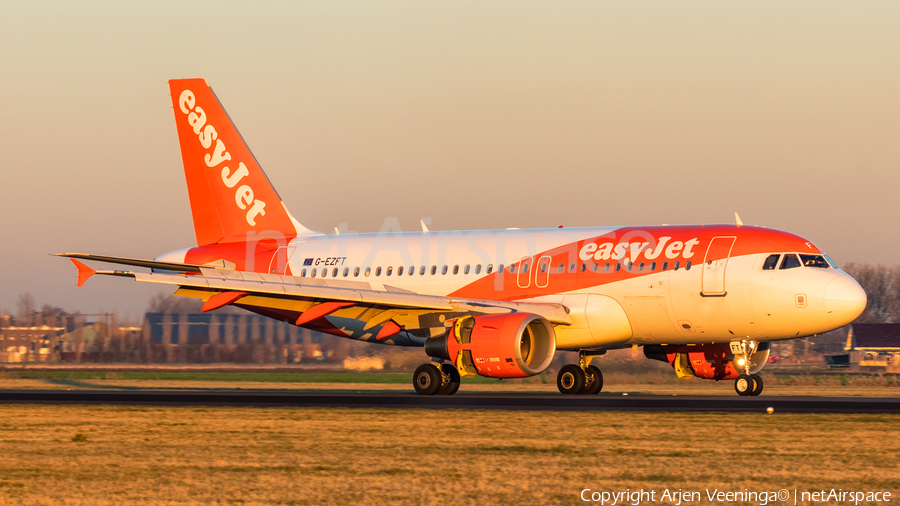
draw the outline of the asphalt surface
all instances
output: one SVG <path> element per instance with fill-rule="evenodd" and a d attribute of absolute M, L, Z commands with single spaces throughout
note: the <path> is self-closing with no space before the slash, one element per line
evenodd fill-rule
<path fill-rule="evenodd" d="M 71 404 L 193 406 L 303 407 L 332 408 L 444 409 L 512 410 L 547 411 L 647 411 L 670 412 L 746 412 L 765 413 L 769 407 L 776 413 L 900 413 L 900 398 L 858 397 L 789 397 L 689 396 L 619 395 L 611 394 L 566 396 L 559 394 L 501 393 L 458 393 L 452 396 L 420 396 L 413 393 L 389 392 L 306 391 L 302 392 L 269 391 L 121 390 L 0 390 L 0 404 Z"/>

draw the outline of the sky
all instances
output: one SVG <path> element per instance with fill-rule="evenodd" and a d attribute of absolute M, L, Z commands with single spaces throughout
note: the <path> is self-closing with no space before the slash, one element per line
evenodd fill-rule
<path fill-rule="evenodd" d="M 900 2 L 784 1 L 372 2 L 355 1 L 261 2 L 53 2 L 9 0 L 0 3 L 0 307 L 14 312 L 20 293 L 32 293 L 37 302 L 89 313 L 116 311 L 138 318 L 158 288 L 121 279 L 97 278 L 76 289 L 74 266 L 50 253 L 73 251 L 146 258 L 195 244 L 167 79 L 201 77 L 210 83 L 291 212 L 308 228 L 329 232 L 343 222 L 350 231 L 377 232 L 386 218 L 397 218 L 404 229 L 415 230 L 421 218 L 431 218 L 431 230 L 530 227 L 731 223 L 737 210 L 745 223 L 792 231 L 813 241 L 838 262 L 899 263 L 900 99 Z"/>

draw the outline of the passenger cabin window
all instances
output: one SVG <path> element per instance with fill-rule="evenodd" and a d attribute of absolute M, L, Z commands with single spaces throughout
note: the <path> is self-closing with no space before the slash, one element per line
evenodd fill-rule
<path fill-rule="evenodd" d="M 392 266 L 389 266 L 386 271 L 386 275 L 389 276 L 391 276 L 393 270 Z"/>
<path fill-rule="evenodd" d="M 569 271 L 570 273 L 574 273 L 575 271 L 575 263 L 571 263 L 569 267 Z"/>
<path fill-rule="evenodd" d="M 343 273 L 343 277 L 348 277 L 349 273 L 349 268 L 344 268 Z"/>
<path fill-rule="evenodd" d="M 448 271 L 448 266 L 446 265 L 445 264 L 442 268 L 441 273 L 442 275 L 446 275 Z"/>
<path fill-rule="evenodd" d="M 435 265 L 434 264 L 431 268 L 431 275 L 436 275 L 437 270 L 437 266 Z"/>
<path fill-rule="evenodd" d="M 410 266 L 408 270 L 408 275 L 412 276 L 415 272 L 415 266 Z"/>
<path fill-rule="evenodd" d="M 586 263 L 582 262 L 581 265 L 580 272 L 582 272 L 582 273 L 586 271 L 587 265 Z"/>
<path fill-rule="evenodd" d="M 615 271 L 618 272 L 620 271 L 621 267 L 621 262 L 617 262 L 615 266 Z"/>
<path fill-rule="evenodd" d="M 382 271 L 382 269 L 381 267 L 377 267 L 375 273 L 376 276 L 380 276 Z"/>
<path fill-rule="evenodd" d="M 328 271 L 328 269 L 327 268 L 323 268 L 321 272 L 321 277 L 327 277 Z"/>
<path fill-rule="evenodd" d="M 471 266 L 467 264 L 464 269 L 464 274 L 469 274 L 471 269 L 470 267 Z"/>
<path fill-rule="evenodd" d="M 420 271 L 419 274 L 421 275 L 425 275 L 426 271 L 426 267 L 427 266 L 423 265 L 420 267 Z"/>
<path fill-rule="evenodd" d="M 592 265 L 592 272 L 597 272 L 598 270 L 599 265 L 597 262 L 593 262 Z"/>
<path fill-rule="evenodd" d="M 829 268 L 830 266 L 824 256 L 818 255 L 808 255 L 800 254 L 800 257 L 802 265 L 807 267 L 824 268 Z"/>
<path fill-rule="evenodd" d="M 367 277 L 369 277 L 371 273 L 371 267 L 366 267 L 364 275 Z"/>
<path fill-rule="evenodd" d="M 651 271 L 655 271 L 657 263 L 654 261 L 650 263 L 650 269 Z"/>
<path fill-rule="evenodd" d="M 662 271 L 666 271 L 668 268 L 668 262 L 666 261 L 665 260 L 662 264 L 661 269 Z"/>
<path fill-rule="evenodd" d="M 687 261 L 685 265 L 685 269 L 688 270 L 690 270 L 692 265 L 692 263 L 691 261 Z"/>
<path fill-rule="evenodd" d="M 306 277 L 307 271 L 305 268 L 301 270 L 301 274 L 300 277 Z"/>
<path fill-rule="evenodd" d="M 459 265 L 455 265 L 453 269 L 453 274 L 455 275 L 459 273 Z"/>
<path fill-rule="evenodd" d="M 360 269 L 361 268 L 357 267 L 354 270 L 354 277 L 358 277 L 360 273 Z"/>
<path fill-rule="evenodd" d="M 476 275 L 480 274 L 482 268 L 481 264 L 477 264 L 479 265 L 476 265 L 475 272 Z"/>
<path fill-rule="evenodd" d="M 397 274 L 398 276 L 402 276 L 404 271 L 404 267 L 403 266 L 399 266 L 401 267 L 398 267 Z"/>
<path fill-rule="evenodd" d="M 486 269 L 486 274 L 491 274 L 493 271 L 493 265 L 489 263 Z"/>
<path fill-rule="evenodd" d="M 508 272 L 511 273 L 515 273 L 516 269 L 516 265 L 514 264 L 513 264 L 508 267 Z"/>
<path fill-rule="evenodd" d="M 608 272 L 610 268 L 610 263 L 608 262 L 607 261 L 604 265 L 604 272 Z"/>
<path fill-rule="evenodd" d="M 781 254 L 774 254 L 768 256 L 765 261 L 762 268 L 764 270 L 772 270 L 776 269 L 780 255 Z"/>
<path fill-rule="evenodd" d="M 561 273 L 564 271 L 564 263 L 559 263 L 558 268 L 558 272 Z"/>
<path fill-rule="evenodd" d="M 801 263 L 796 254 L 786 254 L 783 259 L 781 264 L 780 269 L 789 269 L 794 268 L 801 267 Z"/>
<path fill-rule="evenodd" d="M 679 261 L 675 261 L 673 266 L 673 270 L 677 271 L 678 270 L 680 266 L 680 262 Z"/>
<path fill-rule="evenodd" d="M 501 264 L 497 266 L 497 274 L 502 274 L 503 272 L 503 264 Z"/>
<path fill-rule="evenodd" d="M 311 271 L 311 273 L 310 277 L 315 278 L 317 273 L 317 269 L 315 268 L 314 267 Z"/>
<path fill-rule="evenodd" d="M 641 262 L 638 267 L 638 271 L 643 271 L 644 269 L 645 263 L 643 262 Z"/>

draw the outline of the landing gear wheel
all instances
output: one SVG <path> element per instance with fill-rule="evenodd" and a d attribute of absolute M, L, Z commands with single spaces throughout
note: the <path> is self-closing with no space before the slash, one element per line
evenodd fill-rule
<path fill-rule="evenodd" d="M 754 387 L 749 395 L 754 396 L 759 396 L 763 389 L 763 381 L 760 375 L 754 374 L 750 376 L 754 382 Z"/>
<path fill-rule="evenodd" d="M 585 373 L 579 366 L 572 364 L 567 364 L 562 367 L 558 373 L 557 384 L 559 391 L 564 394 L 577 394 L 585 387 Z"/>
<path fill-rule="evenodd" d="M 744 374 L 740 374 L 735 381 L 734 387 L 736 392 L 741 396 L 749 396 L 754 389 L 755 385 L 753 378 L 751 376 Z"/>
<path fill-rule="evenodd" d="M 451 379 L 448 382 L 439 388 L 437 394 L 440 395 L 452 395 L 457 392 L 460 386 L 461 380 L 460 374 L 456 367 L 450 364 L 441 364 L 441 371 Z"/>
<path fill-rule="evenodd" d="M 593 395 L 598 393 L 602 390 L 603 384 L 603 377 L 599 368 L 592 365 L 587 367 L 586 374 L 586 384 L 579 393 L 582 394 Z"/>
<path fill-rule="evenodd" d="M 437 366 L 431 363 L 421 365 L 415 370 L 413 379 L 414 387 L 417 393 L 421 395 L 435 395 L 442 386 L 442 376 Z"/>

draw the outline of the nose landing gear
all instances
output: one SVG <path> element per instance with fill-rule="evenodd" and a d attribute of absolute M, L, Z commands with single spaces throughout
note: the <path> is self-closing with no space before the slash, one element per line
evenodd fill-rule
<path fill-rule="evenodd" d="M 581 351 L 579 355 L 579 364 L 567 364 L 560 369 L 557 379 L 557 385 L 560 392 L 567 395 L 582 394 L 592 395 L 598 393 L 602 390 L 603 384 L 603 377 L 599 368 L 589 364 L 594 357 L 604 354 L 605 350 L 601 352 L 592 352 Z"/>
<path fill-rule="evenodd" d="M 753 354 L 759 346 L 759 343 L 751 340 L 744 340 L 730 342 L 731 351 L 734 356 L 734 365 L 738 370 L 742 372 L 735 380 L 734 387 L 737 394 L 741 396 L 759 396 L 763 389 L 763 382 L 761 377 L 757 374 L 751 374 L 751 358 Z"/>
<path fill-rule="evenodd" d="M 763 382 L 760 376 L 756 374 L 749 375 L 741 374 L 735 381 L 735 391 L 742 396 L 757 396 L 763 391 Z"/>

